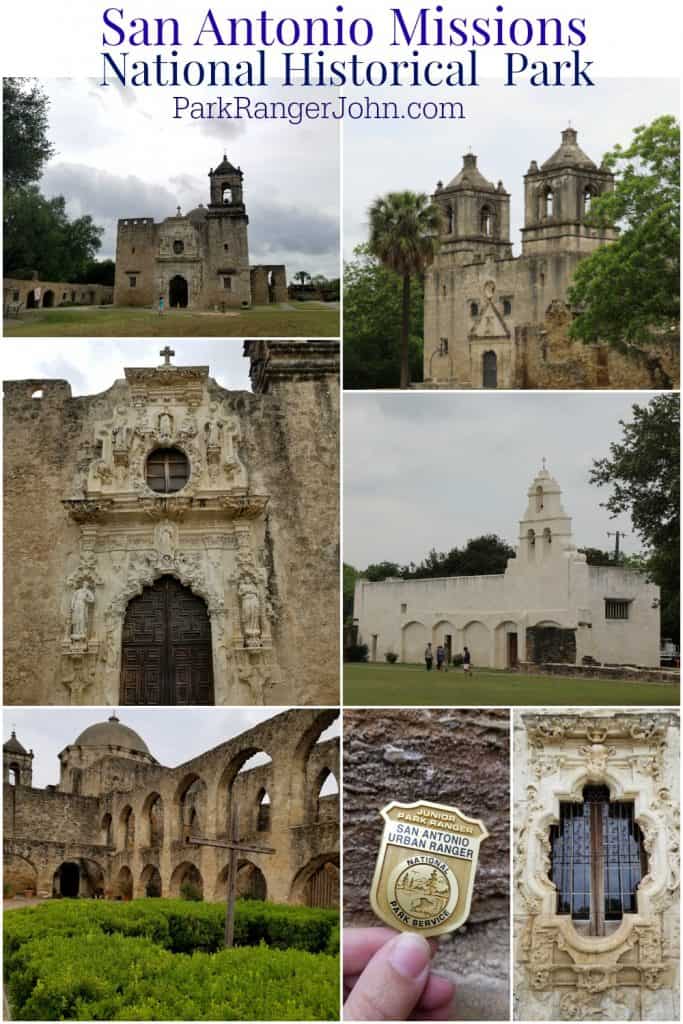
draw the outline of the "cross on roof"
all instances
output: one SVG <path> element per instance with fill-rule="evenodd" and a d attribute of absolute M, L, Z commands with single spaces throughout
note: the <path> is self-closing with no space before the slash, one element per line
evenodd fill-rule
<path fill-rule="evenodd" d="M 547 460 L 545 456 L 543 456 L 542 459 L 542 470 L 545 471 L 547 470 Z"/>
<path fill-rule="evenodd" d="M 170 366 L 170 358 L 175 355 L 175 351 L 173 350 L 167 345 L 159 354 L 164 358 L 164 365 Z"/>

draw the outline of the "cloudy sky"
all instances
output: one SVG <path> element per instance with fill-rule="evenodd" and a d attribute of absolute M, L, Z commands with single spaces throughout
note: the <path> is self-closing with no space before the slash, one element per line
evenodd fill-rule
<path fill-rule="evenodd" d="M 132 728 L 143 738 L 153 756 L 164 766 L 174 767 L 285 710 L 281 708 L 237 709 L 213 707 L 205 708 L 122 709 L 117 712 L 122 723 Z M 89 725 L 107 720 L 112 709 L 98 708 L 85 709 L 67 708 L 13 708 L 3 712 L 3 740 L 9 738 L 12 728 L 16 729 L 17 737 L 27 750 L 34 749 L 33 785 L 39 789 L 59 781 L 58 753 L 71 743 Z M 338 718 L 320 737 L 320 741 L 339 735 L 339 722 Z M 251 766 L 269 761 L 265 755 L 257 755 L 247 763 Z M 334 790 L 334 782 L 328 788 Z"/>
<path fill-rule="evenodd" d="M 123 368 L 127 366 L 158 366 L 163 361 L 159 353 L 166 343 L 162 340 L 103 340 L 68 339 L 67 344 L 58 341 L 28 340 L 14 341 L 5 339 L 2 343 L 4 379 L 11 380 L 33 378 L 64 379 L 70 382 L 73 395 L 97 394 L 109 388 L 115 380 L 123 377 Z M 171 347 L 175 352 L 172 362 L 177 365 L 208 365 L 212 376 L 224 387 L 231 390 L 252 390 L 249 378 L 249 360 L 242 356 L 242 341 L 233 339 L 205 341 L 173 339 Z"/>
<path fill-rule="evenodd" d="M 612 547 L 614 540 L 605 534 L 618 528 L 628 533 L 622 548 L 629 554 L 641 549 L 627 516 L 612 520 L 600 506 L 609 492 L 587 482 L 592 460 L 609 454 L 609 442 L 621 438 L 619 419 L 630 420 L 633 403 L 645 404 L 651 396 L 625 393 L 480 393 L 414 392 L 403 395 L 346 394 L 344 414 L 344 560 L 360 569 L 379 561 L 420 562 L 432 547 L 444 552 L 484 533 L 496 533 L 514 546 L 518 533 L 518 522 L 527 507 L 527 491 L 545 455 L 549 469 L 562 488 L 565 511 L 573 517 L 574 538 L 578 546 Z"/>
<path fill-rule="evenodd" d="M 597 164 L 616 143 L 629 144 L 634 127 L 664 113 L 679 113 L 679 86 L 676 79 L 600 79 L 594 88 L 550 88 L 506 87 L 496 80 L 488 79 L 475 89 L 410 91 L 409 99 L 458 100 L 463 103 L 466 120 L 362 121 L 345 122 L 344 145 L 344 257 L 349 259 L 356 245 L 367 240 L 367 209 L 376 197 L 391 191 L 408 189 L 432 194 L 438 180 L 448 183 L 462 167 L 462 155 L 470 149 L 478 156 L 478 166 L 486 178 L 496 183 L 500 178 L 511 197 L 511 237 L 516 255 L 519 251 L 520 229 L 523 223 L 523 178 L 533 158 L 541 165 L 561 143 L 560 133 L 570 123 L 579 131 L 578 143 Z M 383 98 L 397 100 L 396 92 L 383 94 Z"/>
<path fill-rule="evenodd" d="M 185 213 L 200 203 L 208 204 L 208 170 L 219 163 L 225 150 L 232 163 L 244 171 L 244 196 L 248 215 L 251 263 L 286 263 L 290 277 L 299 270 L 338 277 L 339 165 L 338 123 L 330 121 L 313 121 L 294 126 L 279 121 L 173 120 L 172 89 L 99 87 L 94 79 L 49 79 L 42 84 L 50 100 L 49 136 L 57 150 L 45 169 L 41 187 L 46 195 L 64 194 L 72 217 L 88 213 L 105 229 L 100 258 L 115 258 L 116 220 L 123 217 L 154 217 L 157 221 L 174 214 L 179 204 Z M 193 100 L 216 99 L 217 90 L 205 92 L 198 88 L 190 90 Z M 282 98 L 275 88 L 263 88 L 253 97 L 264 100 Z M 297 100 L 299 90 L 289 89 L 286 99 Z M 314 90 L 308 89 L 306 98 L 315 99 Z"/>

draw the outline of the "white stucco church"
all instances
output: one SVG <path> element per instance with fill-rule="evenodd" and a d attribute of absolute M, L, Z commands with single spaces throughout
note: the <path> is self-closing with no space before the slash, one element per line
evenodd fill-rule
<path fill-rule="evenodd" d="M 443 646 L 454 655 L 468 646 L 474 666 L 508 668 L 522 662 L 557 662 L 580 664 L 585 657 L 603 663 L 658 667 L 660 636 L 659 587 L 647 581 L 644 572 L 626 568 L 589 565 L 574 543 L 571 518 L 563 509 L 561 489 L 544 464 L 528 489 L 528 506 L 520 523 L 518 545 L 503 574 L 411 580 L 389 579 L 381 582 L 357 581 L 354 598 L 354 616 L 358 623 L 359 641 L 368 645 L 370 661 L 384 661 L 386 652 L 395 652 L 403 663 L 421 663 L 427 642 Z"/>

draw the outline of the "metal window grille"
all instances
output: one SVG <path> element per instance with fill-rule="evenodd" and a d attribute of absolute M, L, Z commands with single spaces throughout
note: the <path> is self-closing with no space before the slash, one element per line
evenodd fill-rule
<path fill-rule="evenodd" d="M 573 920 L 589 922 L 590 935 L 604 935 L 606 921 L 619 921 L 625 913 L 637 913 L 637 887 L 647 869 L 642 833 L 634 818 L 634 804 L 629 802 L 610 802 L 608 787 L 591 785 L 584 788 L 582 803 L 560 803 L 560 825 L 550 826 L 551 864 L 550 877 L 557 887 L 557 914 L 570 914 Z"/>
<path fill-rule="evenodd" d="M 605 615 L 606 619 L 625 620 L 629 619 L 629 601 L 622 599 L 605 599 Z"/>
<path fill-rule="evenodd" d="M 186 455 L 178 449 L 158 449 L 150 454 L 147 460 L 146 469 L 146 478 L 148 486 L 153 490 L 160 493 L 172 493 L 182 489 L 189 477 L 189 462 Z"/>

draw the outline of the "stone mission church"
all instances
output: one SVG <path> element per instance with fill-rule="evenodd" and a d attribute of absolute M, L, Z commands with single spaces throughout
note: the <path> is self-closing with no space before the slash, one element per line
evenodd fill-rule
<path fill-rule="evenodd" d="M 284 265 L 250 266 L 247 229 L 248 221 L 243 191 L 243 171 L 230 163 L 224 153 L 222 161 L 209 171 L 210 191 L 208 207 L 201 204 L 184 216 L 178 206 L 176 214 L 156 224 L 153 218 L 126 218 L 118 220 L 114 304 L 121 306 L 156 306 L 161 297 L 167 308 L 222 310 L 287 301 L 286 271 Z"/>
<path fill-rule="evenodd" d="M 130 367 L 105 393 L 74 398 L 66 380 L 5 381 L 4 437 L 5 641 L 5 704 L 332 704 L 338 702 L 339 603 L 338 598 L 338 341 L 245 341 L 254 393 L 226 390 L 210 377 L 208 366 L 173 366 L 168 345 L 158 367 Z"/>
<path fill-rule="evenodd" d="M 510 559 L 503 574 L 408 580 L 390 579 L 379 582 L 357 579 L 354 600 L 354 616 L 358 622 L 360 641 L 368 645 L 370 659 L 383 661 L 386 651 L 396 652 L 402 662 L 422 663 L 426 644 L 443 645 L 450 654 L 460 653 L 468 645 L 474 667 L 512 668 L 523 662 L 581 664 L 584 657 L 603 663 L 658 667 L 660 647 L 659 587 L 647 581 L 644 572 L 618 566 L 591 566 L 574 543 L 571 518 L 564 510 L 560 486 L 544 465 L 528 488 L 528 505 L 520 523 L 516 555 Z"/>
<path fill-rule="evenodd" d="M 482 174 L 473 153 L 465 155 L 462 169 L 446 186 L 440 181 L 432 198 L 443 214 L 437 255 L 425 278 L 424 328 L 424 388 L 657 388 L 677 386 L 679 371 L 678 339 L 670 346 L 660 346 L 640 364 L 605 345 L 588 345 L 569 339 L 568 330 L 572 315 L 566 296 L 579 261 L 619 235 L 615 227 L 592 227 L 585 221 L 594 198 L 614 188 L 614 176 L 605 165 L 599 166 L 580 148 L 576 129 L 562 130 L 561 145 L 540 165 L 533 159 L 524 178 L 524 221 L 521 256 L 513 257 L 510 233 L 510 197 L 501 180 L 495 185 Z"/>
<path fill-rule="evenodd" d="M 4 883 L 8 889 L 41 897 L 178 897 L 189 882 L 206 901 L 226 901 L 229 850 L 216 845 L 193 845 L 192 836 L 227 839 L 235 810 L 237 836 L 253 848 L 239 854 L 236 891 L 239 896 L 284 903 L 334 907 L 339 905 L 339 739 L 322 737 L 339 712 L 335 709 L 292 709 L 276 715 L 174 767 L 161 765 L 140 735 L 113 714 L 103 721 L 102 710 L 94 709 L 94 720 L 59 752 L 59 783 L 38 789 L 33 782 L 34 751 L 26 749 L 14 732 L 3 745 Z M 272 853 L 256 851 L 265 841 Z M 189 729 L 197 719 L 190 713 Z"/>

